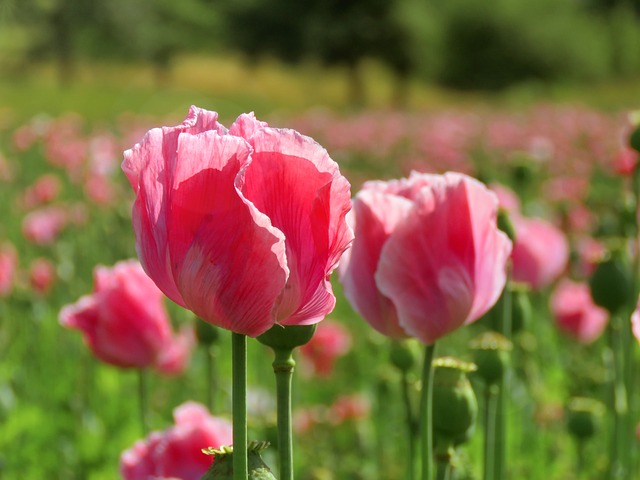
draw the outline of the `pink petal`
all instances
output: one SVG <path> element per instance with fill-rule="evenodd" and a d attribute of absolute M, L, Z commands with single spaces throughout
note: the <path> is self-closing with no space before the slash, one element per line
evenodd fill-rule
<path fill-rule="evenodd" d="M 380 292 L 374 278 L 383 246 L 400 220 L 404 218 L 413 204 L 405 198 L 378 192 L 372 189 L 360 191 L 354 200 L 353 207 L 356 220 L 355 225 L 355 239 L 340 267 L 340 277 L 346 296 L 355 310 L 378 331 L 393 338 L 403 338 L 408 336 L 399 325 L 396 310 L 391 300 Z"/>
<path fill-rule="evenodd" d="M 480 183 L 461 174 L 448 174 L 434 180 L 431 186 L 423 188 L 417 196 L 412 209 L 404 220 L 399 223 L 382 250 L 376 280 L 381 292 L 391 299 L 398 311 L 400 325 L 410 334 L 429 344 L 462 325 L 476 320 L 497 301 L 506 281 L 505 264 L 511 249 L 510 240 L 496 228 L 497 198 Z"/>
<path fill-rule="evenodd" d="M 268 126 L 269 125 L 265 122 L 257 120 L 253 112 L 240 115 L 232 125 L 229 130 L 229 134 L 240 137 L 248 140 L 255 132 Z"/>
<path fill-rule="evenodd" d="M 262 212 L 270 218 L 274 226 L 284 233 L 286 240 L 287 263 L 290 270 L 290 276 L 283 294 L 277 315 L 278 320 L 286 324 L 293 322 L 297 324 L 312 323 L 330 311 L 334 303 L 327 298 L 333 295 L 327 287 L 326 277 L 334 269 L 341 254 L 345 251 L 352 239 L 352 233 L 344 219 L 350 207 L 349 183 L 340 175 L 337 164 L 330 159 L 326 151 L 313 140 L 294 131 L 265 128 L 256 131 L 249 141 L 254 146 L 253 161 L 246 170 L 242 185 L 242 193 Z M 311 303 L 317 307 L 309 310 L 306 306 Z M 312 317 L 305 318 L 307 309 Z"/>
<path fill-rule="evenodd" d="M 248 147 L 242 139 L 228 135 L 219 136 L 215 131 L 197 135 L 182 135 L 179 140 L 178 161 L 172 193 L 170 253 L 174 277 L 186 305 L 202 319 L 226 329 L 252 336 L 261 334 L 273 325 L 274 319 L 272 310 L 286 282 L 287 270 L 282 233 L 271 225 L 270 220 L 240 195 L 234 186 L 234 182 L 242 165 L 247 162 Z"/>

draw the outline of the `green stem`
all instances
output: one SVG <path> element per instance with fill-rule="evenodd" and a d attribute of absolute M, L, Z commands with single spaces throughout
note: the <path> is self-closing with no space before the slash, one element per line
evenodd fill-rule
<path fill-rule="evenodd" d="M 407 477 L 408 480 L 415 480 L 416 434 L 415 421 L 410 396 L 410 385 L 408 379 L 407 372 L 403 370 L 401 373 L 402 391 L 403 400 L 405 411 L 407 428 L 408 448 L 408 454 Z"/>
<path fill-rule="evenodd" d="M 435 343 L 425 347 L 424 361 L 422 375 L 422 386 L 420 406 L 420 426 L 421 448 L 422 470 L 421 480 L 432 480 L 433 431 L 432 422 L 432 407 L 433 385 L 433 368 L 432 363 L 435 350 Z"/>
<path fill-rule="evenodd" d="M 510 389 L 510 373 L 508 369 L 498 381 L 496 385 L 497 391 L 495 422 L 494 460 L 493 459 L 494 476 L 494 480 L 501 480 L 505 478 L 506 466 L 507 417 L 508 403 L 507 393 Z M 508 281 L 501 297 L 502 303 L 502 314 L 501 329 L 500 333 L 510 340 L 512 335 L 512 292 Z"/>
<path fill-rule="evenodd" d="M 147 377 L 147 371 L 141 368 L 138 371 L 138 387 L 139 409 L 139 416 L 141 428 L 143 436 L 145 436 L 149 433 L 148 412 Z"/>
<path fill-rule="evenodd" d="M 627 463 L 628 455 L 624 454 L 629 447 L 626 436 L 627 428 L 626 422 L 629 422 L 627 393 L 625 384 L 624 345 L 624 330 L 621 324 L 621 318 L 617 315 L 611 319 L 611 330 L 610 335 L 611 349 L 613 357 L 613 400 L 612 437 L 610 457 L 610 463 L 609 478 L 614 479 L 625 479 L 628 472 L 627 467 Z"/>
<path fill-rule="evenodd" d="M 436 464 L 436 480 L 450 480 L 451 476 L 451 466 L 449 462 L 439 461 Z"/>
<path fill-rule="evenodd" d="M 295 361 L 292 356 L 293 348 L 282 349 L 274 349 L 275 355 L 275 359 L 272 365 L 276 378 L 277 400 L 277 430 L 280 480 L 293 480 L 292 426 L 291 417 L 291 388 L 293 372 L 295 367 Z"/>
<path fill-rule="evenodd" d="M 246 353 L 246 335 L 232 332 L 232 392 L 233 438 L 233 480 L 247 480 L 248 476 L 247 441 L 247 420 L 246 397 L 247 358 Z"/>
<path fill-rule="evenodd" d="M 496 434 L 496 418 L 498 403 L 498 390 L 496 385 L 487 385 L 485 399 L 485 417 L 484 460 L 484 480 L 495 480 L 495 468 L 494 464 L 495 460 Z"/>
<path fill-rule="evenodd" d="M 576 478 L 578 479 L 582 478 L 584 469 L 585 461 L 585 442 L 581 439 L 576 439 Z"/>

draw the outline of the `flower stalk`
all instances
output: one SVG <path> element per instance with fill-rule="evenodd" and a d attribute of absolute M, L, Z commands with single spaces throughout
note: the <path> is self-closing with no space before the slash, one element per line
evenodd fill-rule
<path fill-rule="evenodd" d="M 246 396 L 247 367 L 246 346 L 246 335 L 232 332 L 232 392 L 233 438 L 233 480 L 247 480 L 248 476 L 247 443 L 247 419 Z"/>
<path fill-rule="evenodd" d="M 432 480 L 433 430 L 432 400 L 433 396 L 433 359 L 435 351 L 435 343 L 425 346 L 423 369 L 422 372 L 422 385 L 420 405 L 420 420 L 419 431 L 420 431 L 422 471 L 421 480 Z"/>

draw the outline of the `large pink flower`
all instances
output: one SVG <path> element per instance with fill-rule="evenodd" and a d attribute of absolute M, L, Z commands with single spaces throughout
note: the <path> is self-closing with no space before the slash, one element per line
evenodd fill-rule
<path fill-rule="evenodd" d="M 195 402 L 186 402 L 174 410 L 175 425 L 166 430 L 153 432 L 143 440 L 138 441 L 129 449 L 122 453 L 120 461 L 120 471 L 124 480 L 170 479 L 175 480 L 199 480 L 206 472 L 212 461 L 212 457 L 203 454 L 201 450 L 208 447 L 218 448 L 223 445 L 229 445 L 232 441 L 232 427 L 229 421 L 211 416 L 205 407 Z"/>
<path fill-rule="evenodd" d="M 164 296 L 142 269 L 137 261 L 130 260 L 117 263 L 113 268 L 98 266 L 94 271 L 94 292 L 79 299 L 75 304 L 65 306 L 60 313 L 60 321 L 63 326 L 81 330 L 89 347 L 98 358 L 113 365 L 126 368 L 136 368 L 153 367 L 163 373 L 172 374 L 181 372 L 186 366 L 188 355 L 193 343 L 193 333 L 185 329 L 179 336 L 174 337 L 163 301 Z"/>
<path fill-rule="evenodd" d="M 595 341 L 605 329 L 609 319 L 608 311 L 594 304 L 591 296 L 589 286 L 585 283 L 578 283 L 565 279 L 558 284 L 551 297 L 550 302 L 551 310 L 557 325 L 562 331 L 579 341 L 586 344 Z"/>
<path fill-rule="evenodd" d="M 410 178 L 397 181 L 367 183 L 354 201 L 356 239 L 348 257 L 348 262 L 341 270 L 346 295 L 357 311 L 379 331 L 393 337 L 414 336 L 428 344 L 461 326 L 475 321 L 496 302 L 506 282 L 506 262 L 511 252 L 511 241 L 497 228 L 496 219 L 498 204 L 497 197 L 479 182 L 463 174 L 430 175 L 413 173 Z"/>
<path fill-rule="evenodd" d="M 568 241 L 564 233 L 552 224 L 540 218 L 528 218 L 516 215 L 512 217 L 516 232 L 516 238 L 512 256 L 513 266 L 513 280 L 528 284 L 531 288 L 536 290 L 546 287 L 562 275 L 566 269 L 569 259 L 569 246 Z"/>
<path fill-rule="evenodd" d="M 122 166 L 137 196 L 133 209 L 133 221 L 138 253 L 145 270 L 167 296 L 208 322 L 242 334 L 258 336 L 275 324 L 296 325 L 317 323 L 333 309 L 335 301 L 328 278 L 354 235 L 344 219 L 350 207 L 350 186 L 323 148 L 311 139 L 292 130 L 271 128 L 250 114 L 242 114 L 228 130 L 218 122 L 216 113 L 192 107 L 182 126 L 151 129 L 141 142 L 126 152 Z"/>

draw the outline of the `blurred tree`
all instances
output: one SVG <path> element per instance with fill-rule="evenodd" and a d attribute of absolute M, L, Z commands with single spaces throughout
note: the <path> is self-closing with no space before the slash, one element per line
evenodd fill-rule
<path fill-rule="evenodd" d="M 327 65 L 346 67 L 349 75 L 349 96 L 353 104 L 364 104 L 364 82 L 359 67 L 364 58 L 378 59 L 390 67 L 400 80 L 398 84 L 400 92 L 405 86 L 406 80 L 414 67 L 409 48 L 410 32 L 397 14 L 399 1 L 382 0 L 310 0 L 303 2 L 292 0 L 272 0 L 268 2 L 257 0 L 241 0 L 230 5 L 227 11 L 227 38 L 230 46 L 248 55 L 254 61 L 261 56 L 273 56 L 288 62 L 298 62 L 306 58 L 315 58 Z M 402 101 L 403 95 L 397 92 L 395 100 Z"/>

